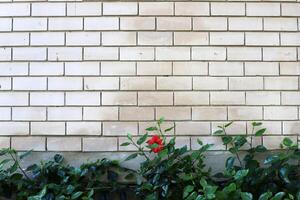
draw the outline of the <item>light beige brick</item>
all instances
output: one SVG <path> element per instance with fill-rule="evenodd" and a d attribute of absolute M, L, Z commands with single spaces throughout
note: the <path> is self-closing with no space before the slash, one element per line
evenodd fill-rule
<path fill-rule="evenodd" d="M 2 18 L 1 17 L 0 22 L 2 25 L 0 28 L 0 31 L 11 31 L 12 27 L 12 19 L 10 18 Z"/>
<path fill-rule="evenodd" d="M 158 119 L 162 117 L 162 116 L 167 120 L 191 120 L 191 108 L 189 107 L 157 107 L 156 110 L 156 119 Z"/>
<path fill-rule="evenodd" d="M 69 46 L 83 46 L 81 45 L 87 46 L 100 45 L 100 33 L 96 32 L 67 32 L 66 35 L 66 45 Z"/>
<path fill-rule="evenodd" d="M 138 121 L 143 120 L 154 120 L 154 108 L 148 107 L 120 107 L 120 120 Z"/>
<path fill-rule="evenodd" d="M 34 16 L 65 16 L 66 14 L 66 4 L 64 3 L 49 3 L 44 2 L 40 3 L 32 3 L 31 8 L 31 15 Z"/>
<path fill-rule="evenodd" d="M 84 21 L 84 30 L 115 30 L 119 29 L 119 18 L 115 17 L 86 17 Z"/>
<path fill-rule="evenodd" d="M 138 11 L 137 12 L 138 8 L 137 2 L 104 2 L 103 5 L 103 15 L 136 15 Z"/>
<path fill-rule="evenodd" d="M 48 137 L 47 140 L 47 150 L 50 151 L 81 151 L 81 138 L 79 137 Z"/>
<path fill-rule="evenodd" d="M 249 92 L 246 92 L 246 105 L 280 105 L 280 92 L 266 91 L 253 91 Z"/>
<path fill-rule="evenodd" d="M 227 18 L 223 17 L 197 17 L 193 18 L 193 30 L 227 30 Z"/>
<path fill-rule="evenodd" d="M 213 105 L 241 105 L 245 104 L 245 93 L 243 92 L 231 92 L 233 91 L 227 92 L 223 92 L 223 91 L 221 92 L 211 92 L 210 95 L 210 103 Z"/>
<path fill-rule="evenodd" d="M 226 107 L 221 106 L 215 107 L 217 106 L 210 106 L 208 107 L 193 107 L 192 110 L 192 120 L 226 120 L 227 118 L 227 111 Z"/>
<path fill-rule="evenodd" d="M 242 76 L 243 74 L 243 63 L 241 62 L 210 62 L 209 65 L 209 74 L 213 76 Z"/>
<path fill-rule="evenodd" d="M 67 15 L 70 16 L 95 16 L 102 15 L 102 2 L 73 2 L 71 3 L 67 3 Z"/>
<path fill-rule="evenodd" d="M 284 106 L 271 106 L 269 107 L 265 107 L 264 110 L 264 119 L 267 120 L 297 120 L 298 118 L 298 110 L 296 106 L 292 107 Z"/>
<path fill-rule="evenodd" d="M 83 28 L 83 18 L 77 17 L 59 17 L 55 18 L 49 18 L 48 21 L 48 26 L 49 30 L 69 30 L 67 31 L 74 30 L 82 30 Z"/>
<path fill-rule="evenodd" d="M 175 32 L 174 35 L 174 44 L 177 45 L 208 45 L 209 39 L 208 33 L 200 32 Z"/>
<path fill-rule="evenodd" d="M 38 31 L 47 30 L 47 19 L 45 18 L 15 18 L 13 21 L 13 30 L 16 31 Z"/>
<path fill-rule="evenodd" d="M 12 49 L 10 48 L 0 48 L 0 61 L 10 61 L 12 57 Z"/>
<path fill-rule="evenodd" d="M 277 150 L 281 149 L 280 144 L 283 140 L 285 136 L 267 136 L 263 137 L 263 144 L 267 149 L 272 150 Z M 297 138 L 295 137 L 288 137 L 295 143 L 297 142 Z"/>
<path fill-rule="evenodd" d="M 53 121 L 70 120 L 82 120 L 82 108 L 78 107 L 49 107 L 48 109 L 47 116 L 49 121 Z"/>
<path fill-rule="evenodd" d="M 46 60 L 46 48 L 42 47 L 22 47 L 18 48 L 14 48 L 13 51 L 13 60 L 20 61 L 26 61 L 30 60 L 37 61 L 41 61 Z"/>
<path fill-rule="evenodd" d="M 11 90 L 12 88 L 11 78 L 9 77 L 3 77 L 1 78 L 0 76 L 0 90 Z"/>
<path fill-rule="evenodd" d="M 66 95 L 66 105 L 74 106 L 76 105 L 80 106 L 81 105 L 100 105 L 100 92 L 67 92 Z"/>
<path fill-rule="evenodd" d="M 172 45 L 173 37 L 171 32 L 138 32 L 138 44 L 141 45 Z"/>
<path fill-rule="evenodd" d="M 281 45 L 288 46 L 299 46 L 300 44 L 300 33 L 280 33 L 281 41 Z"/>
<path fill-rule="evenodd" d="M 247 30 L 251 31 L 258 30 L 262 30 L 263 28 L 262 18 L 258 18 L 252 17 L 253 18 L 240 17 L 236 17 L 234 18 L 229 18 L 228 20 L 229 26 L 229 30 Z"/>
<path fill-rule="evenodd" d="M 281 122 L 279 121 L 262 121 L 262 126 L 254 127 L 252 126 L 252 122 L 248 122 L 247 125 L 247 131 L 248 135 L 252 135 L 255 134 L 256 131 L 262 128 L 266 128 L 266 133 L 265 131 L 264 135 L 281 135 L 282 129 Z"/>
<path fill-rule="evenodd" d="M 97 62 L 65 62 L 65 75 L 78 76 L 85 76 L 91 75 L 95 76 L 100 74 L 100 64 Z"/>
<path fill-rule="evenodd" d="M 87 90 L 118 90 L 119 88 L 119 78 L 117 77 L 85 77 L 84 80 L 84 89 Z"/>
<path fill-rule="evenodd" d="M 101 135 L 101 122 L 67 122 L 67 135 Z"/>
<path fill-rule="evenodd" d="M 228 88 L 228 78 L 222 77 L 194 77 L 193 80 L 193 89 L 196 90 L 227 90 Z"/>
<path fill-rule="evenodd" d="M 211 15 L 215 15 L 232 16 L 244 16 L 245 14 L 245 3 L 239 3 L 233 2 L 235 3 L 229 2 L 231 3 L 225 2 L 227 3 L 219 2 L 212 2 L 211 5 Z"/>
<path fill-rule="evenodd" d="M 120 29 L 123 30 L 154 30 L 155 28 L 155 18 L 153 17 L 121 17 L 120 20 Z"/>
<path fill-rule="evenodd" d="M 32 122 L 31 125 L 31 135 L 65 135 L 65 123 L 63 122 Z"/>
<path fill-rule="evenodd" d="M 300 122 L 298 121 L 287 121 L 283 122 L 283 134 L 286 135 L 299 135 L 300 133 Z"/>
<path fill-rule="evenodd" d="M 33 106 L 63 106 L 64 104 L 64 93 L 62 92 L 48 92 L 42 91 L 44 92 L 31 92 L 30 95 L 30 105 Z"/>
<path fill-rule="evenodd" d="M 173 74 L 176 75 L 207 75 L 208 73 L 208 63 L 206 62 L 173 62 Z"/>
<path fill-rule="evenodd" d="M 49 77 L 48 80 L 48 90 L 82 90 L 83 88 L 83 79 L 80 77 Z"/>
<path fill-rule="evenodd" d="M 209 3 L 207 2 L 175 2 L 175 15 L 194 16 L 208 16 L 210 11 L 209 10 Z"/>
<path fill-rule="evenodd" d="M 83 138 L 83 151 L 85 152 L 100 151 L 106 152 L 113 151 L 117 151 L 118 147 L 118 138 L 102 137 L 104 138 Z"/>
<path fill-rule="evenodd" d="M 246 35 L 245 42 L 247 46 L 278 46 L 279 44 L 279 33 L 271 33 L 263 32 L 265 33 L 259 32 L 250 32 L 246 33 Z"/>
<path fill-rule="evenodd" d="M 171 75 L 172 73 L 172 63 L 170 62 L 138 62 L 137 65 L 137 75 Z"/>
<path fill-rule="evenodd" d="M 135 75 L 136 73 L 136 64 L 133 62 L 102 62 L 101 65 L 101 75 Z"/>
<path fill-rule="evenodd" d="M 224 47 L 193 47 L 192 50 L 192 60 L 225 60 L 226 58 L 226 48 Z"/>
<path fill-rule="evenodd" d="M 25 46 L 29 45 L 29 34 L 27 33 L 0 33 L 0 46 Z"/>
<path fill-rule="evenodd" d="M 211 32 L 210 35 L 210 45 L 244 45 L 244 33 L 238 32 Z"/>
<path fill-rule="evenodd" d="M 280 3 L 264 3 L 258 2 L 260 3 L 246 3 L 246 12 L 247 16 L 280 16 Z"/>
<path fill-rule="evenodd" d="M 176 131 L 176 135 L 210 135 L 210 123 L 208 122 L 177 122 L 175 123 Z"/>
<path fill-rule="evenodd" d="M 283 75 L 300 75 L 300 62 L 281 62 L 280 65 L 280 74 Z"/>
<path fill-rule="evenodd" d="M 1 132 L 1 135 L 29 135 L 29 122 L 0 122 L 0 128 L 3 130 L 5 130 L 5 132 Z"/>
<path fill-rule="evenodd" d="M 137 135 L 138 133 L 138 124 L 135 122 L 104 122 L 103 125 L 103 135 L 112 136 L 126 136 L 128 132 L 129 133 L 133 135 Z"/>
<path fill-rule="evenodd" d="M 188 47 L 157 47 L 156 50 L 156 60 L 190 60 L 190 48 Z"/>
<path fill-rule="evenodd" d="M 138 95 L 138 105 L 141 106 L 166 105 L 173 105 L 173 93 L 171 92 L 139 92 Z"/>
<path fill-rule="evenodd" d="M 298 78 L 296 77 L 285 77 L 281 76 L 283 77 L 265 77 L 265 89 L 268 90 L 297 90 L 298 88 Z"/>
<path fill-rule="evenodd" d="M 282 92 L 282 105 L 299 105 L 300 99 L 300 92 Z"/>
<path fill-rule="evenodd" d="M 192 24 L 191 18 L 189 17 L 158 17 L 157 20 L 157 30 L 191 30 Z"/>
<path fill-rule="evenodd" d="M 267 61 L 296 61 L 297 59 L 297 52 L 296 48 L 288 47 L 282 48 L 284 47 L 279 48 L 273 47 L 265 47 L 267 48 L 263 48 L 263 59 Z"/>
<path fill-rule="evenodd" d="M 299 3 L 282 3 L 281 6 L 282 12 L 282 16 L 298 16 L 299 18 L 300 14 L 300 7 Z"/>
<path fill-rule="evenodd" d="M 236 106 L 232 107 L 228 107 L 228 120 L 262 120 L 263 116 L 263 112 L 262 107 L 248 106 Z"/>
<path fill-rule="evenodd" d="M 247 130 L 246 122 L 236 121 L 235 121 L 228 127 L 226 127 L 226 134 L 229 135 L 246 135 L 247 131 L 246 128 Z M 221 128 L 217 127 L 219 126 L 223 126 L 228 123 L 231 123 L 227 121 L 226 122 L 222 121 L 223 122 L 212 122 L 212 133 L 213 133 Z"/>
<path fill-rule="evenodd" d="M 10 148 L 10 137 L 0 137 L 0 148 Z"/>
<path fill-rule="evenodd" d="M 119 52 L 118 48 L 114 47 L 85 47 L 84 50 L 84 60 L 92 60 L 96 61 L 103 60 L 117 60 L 119 57 Z"/>
<path fill-rule="evenodd" d="M 0 94 L 0 105 L 3 106 L 24 106 L 28 105 L 28 102 L 29 96 L 27 92 L 3 92 L 3 90 Z"/>
<path fill-rule="evenodd" d="M 227 50 L 227 56 L 228 60 L 259 60 L 263 59 L 260 57 L 262 56 L 261 51 L 262 51 L 261 48 L 255 47 L 229 47 Z"/>
<path fill-rule="evenodd" d="M 295 18 L 265 18 L 264 21 L 264 30 L 269 31 L 296 31 L 297 29 L 297 19 Z"/>
<path fill-rule="evenodd" d="M 226 150 L 226 146 L 224 145 L 223 144 L 221 137 L 217 137 L 209 136 L 211 137 L 206 136 L 202 136 L 200 137 L 192 137 L 191 140 L 191 149 L 193 150 L 197 150 L 201 147 L 200 146 L 198 142 L 197 143 L 198 139 L 204 143 L 202 144 L 215 144 L 209 149 L 212 150 Z"/>
<path fill-rule="evenodd" d="M 102 35 L 102 45 L 107 46 L 125 46 L 136 45 L 136 33 L 134 32 L 103 32 Z"/>
<path fill-rule="evenodd" d="M 230 77 L 229 80 L 229 90 L 262 90 L 264 85 L 263 81 L 263 77 Z"/>
<path fill-rule="evenodd" d="M 154 48 L 152 47 L 121 47 L 120 50 L 120 60 L 154 60 Z"/>
<path fill-rule="evenodd" d="M 155 77 L 121 77 L 120 88 L 122 90 L 154 90 L 155 88 Z"/>
<path fill-rule="evenodd" d="M 135 92 L 102 92 L 102 105 L 137 105 L 137 93 Z"/>
<path fill-rule="evenodd" d="M 169 76 L 171 77 L 157 77 L 157 90 L 191 90 L 192 88 L 192 77 L 173 77 Z"/>
<path fill-rule="evenodd" d="M 64 33 L 60 32 L 34 32 L 30 34 L 30 41 L 32 46 L 51 46 L 64 45 L 64 42 L 65 38 Z"/>
<path fill-rule="evenodd" d="M 12 137 L 11 140 L 11 148 L 12 148 L 18 151 L 27 151 L 31 150 L 38 151 L 45 151 L 45 138 L 43 137 Z"/>
<path fill-rule="evenodd" d="M 0 16 L 29 16 L 30 14 L 30 4 L 28 3 L 14 3 L 16 4 L 10 3 L 1 3 L 0 5 L 0 9 L 1 11 Z"/>
<path fill-rule="evenodd" d="M 265 76 L 274 75 L 279 75 L 279 67 L 278 63 L 274 62 L 245 62 L 245 75 L 256 76 L 260 76 L 267 75 Z"/>
<path fill-rule="evenodd" d="M 118 120 L 118 107 L 84 107 L 83 110 L 83 120 Z"/>
<path fill-rule="evenodd" d="M 208 105 L 209 103 L 209 93 L 207 92 L 189 92 L 183 91 L 185 92 L 175 92 L 174 95 L 174 104 L 177 105 Z"/>
<path fill-rule="evenodd" d="M 173 15 L 173 2 L 139 2 L 139 15 Z"/>
<path fill-rule="evenodd" d="M 7 107 L 0 107 L 0 111 L 1 115 L 0 116 L 0 120 L 11 120 L 11 108 Z"/>
<path fill-rule="evenodd" d="M 49 48 L 48 49 L 48 60 L 57 61 L 65 60 L 68 61 L 74 60 L 75 61 L 82 60 L 82 48 L 78 47 L 51 47 Z"/>
<path fill-rule="evenodd" d="M 44 107 L 13 107 L 12 110 L 12 118 L 13 120 L 26 121 L 37 121 L 46 120 L 46 108 Z"/>
<path fill-rule="evenodd" d="M 14 77 L 13 80 L 13 90 L 46 90 L 47 86 L 47 79 L 44 77 Z"/>
<path fill-rule="evenodd" d="M 30 65 L 29 69 L 31 77 L 32 76 L 55 76 L 55 75 L 59 76 L 63 75 L 64 71 L 63 63 L 59 62 L 31 62 Z"/>

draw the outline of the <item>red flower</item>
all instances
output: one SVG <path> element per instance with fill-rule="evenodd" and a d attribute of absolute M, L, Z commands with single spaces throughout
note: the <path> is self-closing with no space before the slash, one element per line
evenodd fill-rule
<path fill-rule="evenodd" d="M 157 144 L 157 147 L 150 149 L 153 151 L 151 152 L 158 153 L 163 149 L 164 145 L 163 144 L 163 140 L 159 137 L 161 136 L 155 135 L 151 137 L 151 139 L 147 141 L 148 145 L 150 145 L 150 146 L 154 144 Z"/>

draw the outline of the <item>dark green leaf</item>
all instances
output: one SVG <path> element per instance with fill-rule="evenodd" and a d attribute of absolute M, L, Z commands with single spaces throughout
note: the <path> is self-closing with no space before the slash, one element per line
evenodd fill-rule
<path fill-rule="evenodd" d="M 130 155 L 124 160 L 127 161 L 131 160 L 137 157 L 138 155 L 138 153 L 135 153 Z"/>
<path fill-rule="evenodd" d="M 230 126 L 233 122 L 232 120 L 231 122 L 230 122 L 226 124 L 225 125 L 224 127 L 226 128 Z"/>
<path fill-rule="evenodd" d="M 24 153 L 19 156 L 20 160 L 24 159 L 26 157 L 30 154 L 31 154 L 32 150 L 28 151 Z"/>
<path fill-rule="evenodd" d="M 291 147 L 293 145 L 293 141 L 289 138 L 285 137 L 282 143 L 283 145 L 287 147 Z"/>
<path fill-rule="evenodd" d="M 146 131 L 157 131 L 158 130 L 157 127 L 150 127 L 146 128 Z"/>
<path fill-rule="evenodd" d="M 189 185 L 185 187 L 183 193 L 183 199 L 187 198 L 194 189 L 194 186 L 190 185 Z"/>
<path fill-rule="evenodd" d="M 255 136 L 261 136 L 266 132 L 266 128 L 262 128 L 264 129 L 261 129 L 255 132 Z"/>
<path fill-rule="evenodd" d="M 126 142 L 125 142 L 120 145 L 121 146 L 128 146 L 132 143 Z"/>
<path fill-rule="evenodd" d="M 143 144 L 146 140 L 148 136 L 147 132 L 146 134 L 145 134 L 137 140 L 137 144 L 139 145 Z"/>
<path fill-rule="evenodd" d="M 215 135 L 220 135 L 224 134 L 223 130 L 217 130 L 212 134 Z"/>
<path fill-rule="evenodd" d="M 271 199 L 272 200 L 282 200 L 285 195 L 285 193 L 283 192 L 279 192 L 275 194 Z"/>
<path fill-rule="evenodd" d="M 72 193 L 71 199 L 76 199 L 80 197 L 83 193 L 84 192 L 77 192 L 73 194 Z"/>
<path fill-rule="evenodd" d="M 253 200 L 253 195 L 250 193 L 246 192 L 242 192 L 241 195 L 242 200 Z"/>

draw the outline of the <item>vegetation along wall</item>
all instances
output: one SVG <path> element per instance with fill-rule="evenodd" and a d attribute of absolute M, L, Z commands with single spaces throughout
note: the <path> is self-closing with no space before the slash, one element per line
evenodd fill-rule
<path fill-rule="evenodd" d="M 250 133 L 250 125 L 252 121 L 263 121 L 268 132 L 260 142 L 270 149 L 276 149 L 284 136 L 289 135 L 295 141 L 299 140 L 300 126 L 299 110 L 300 102 L 299 80 L 300 72 L 300 2 L 293 0 L 271 1 L 192 1 L 114 2 L 88 1 L 0 0 L 0 147 L 11 147 L 18 150 L 53 151 L 104 151 L 109 152 L 131 150 L 118 145 L 126 140 L 127 132 L 137 135 L 144 133 L 144 129 L 162 116 L 167 120 L 166 127 L 176 125 L 173 132 L 178 136 L 179 145 L 186 144 L 193 149 L 197 146 L 196 138 L 201 138 L 204 143 L 215 143 L 214 150 L 223 150 L 221 139 L 212 136 L 211 132 L 219 125 L 232 120 L 236 121 L 230 128 L 231 133 Z"/>

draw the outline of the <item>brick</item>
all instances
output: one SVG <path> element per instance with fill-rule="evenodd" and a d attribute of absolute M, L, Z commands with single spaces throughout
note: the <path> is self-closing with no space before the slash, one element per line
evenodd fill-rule
<path fill-rule="evenodd" d="M 167 120 L 190 120 L 191 118 L 191 108 L 187 107 L 157 107 L 156 110 L 156 119 L 158 119 L 163 116 Z"/>
<path fill-rule="evenodd" d="M 16 107 L 12 108 L 12 120 L 27 121 L 41 121 L 46 120 L 46 108 L 44 107 Z"/>
<path fill-rule="evenodd" d="M 283 75 L 300 75 L 300 62 L 281 62 L 280 65 L 280 74 Z"/>
<path fill-rule="evenodd" d="M 47 116 L 49 121 L 54 121 L 69 120 L 67 121 L 76 120 L 82 120 L 82 108 L 78 107 L 49 107 L 48 109 Z"/>
<path fill-rule="evenodd" d="M 193 89 L 196 90 L 227 90 L 228 88 L 228 79 L 224 77 L 194 77 L 193 80 Z"/>
<path fill-rule="evenodd" d="M 1 108 L 3 107 L 0 108 L 1 115 L 0 116 L 0 120 L 10 120 L 11 118 L 11 108 L 5 107 Z"/>
<path fill-rule="evenodd" d="M 230 3 L 216 2 L 212 2 L 211 5 L 211 15 L 215 15 L 232 16 L 241 16 L 245 15 L 245 3 Z"/>
<path fill-rule="evenodd" d="M 138 62 L 137 65 L 137 75 L 171 75 L 172 73 L 172 63 L 170 62 Z"/>
<path fill-rule="evenodd" d="M 81 138 L 79 137 L 48 137 L 47 140 L 47 150 L 50 151 L 81 151 Z"/>
<path fill-rule="evenodd" d="M 227 18 L 223 17 L 194 17 L 193 20 L 193 30 L 227 30 Z"/>
<path fill-rule="evenodd" d="M 10 148 L 10 137 L 0 137 L 0 148 Z"/>
<path fill-rule="evenodd" d="M 226 48 L 222 47 L 193 47 L 192 50 L 192 60 L 225 60 L 226 58 Z"/>
<path fill-rule="evenodd" d="M 123 30 L 154 30 L 155 28 L 155 18 L 153 17 L 121 17 L 120 20 L 120 29 Z"/>
<path fill-rule="evenodd" d="M 175 2 L 175 15 L 179 15 L 198 16 L 208 16 L 210 11 L 209 10 L 209 3 L 207 2 Z"/>
<path fill-rule="evenodd" d="M 286 135 L 299 135 L 300 133 L 300 122 L 298 121 L 287 121 L 283 122 L 283 134 Z"/>
<path fill-rule="evenodd" d="M 84 80 L 84 89 L 87 90 L 115 90 L 119 89 L 119 78 L 115 77 L 85 77 Z"/>
<path fill-rule="evenodd" d="M 30 4 L 28 3 L 1 3 L 0 5 L 0 9 L 1 11 L 0 16 L 10 16 L 8 17 L 15 16 L 29 16 L 30 14 Z"/>
<path fill-rule="evenodd" d="M 297 29 L 297 19 L 295 18 L 265 18 L 264 21 L 264 30 L 267 31 L 296 31 Z"/>
<path fill-rule="evenodd" d="M 82 60 L 82 48 L 76 47 L 51 47 L 49 48 L 48 49 L 48 60 L 57 61 L 62 61 L 67 60 L 65 61 L 76 60 Z"/>
<path fill-rule="evenodd" d="M 0 31 L 11 31 L 12 27 L 12 19 L 10 18 L 1 18 L 0 20 L 0 24 L 2 24 L 1 28 L 0 26 Z"/>
<path fill-rule="evenodd" d="M 155 77 L 121 77 L 120 88 L 122 90 L 154 90 L 155 88 Z"/>
<path fill-rule="evenodd" d="M 173 62 L 173 74 L 176 75 L 207 75 L 208 73 L 208 63 L 206 62 Z"/>
<path fill-rule="evenodd" d="M 46 60 L 46 48 L 42 47 L 21 47 L 17 48 L 14 48 L 13 51 L 13 60 L 20 61 L 26 61 L 30 60 L 35 61 L 41 61 Z"/>
<path fill-rule="evenodd" d="M 66 4 L 64 3 L 48 3 L 44 2 L 42 3 L 32 3 L 31 10 L 32 8 L 31 15 L 34 16 L 65 16 L 66 14 Z"/>
<path fill-rule="evenodd" d="M 279 121 L 262 121 L 263 124 L 262 127 L 254 127 L 254 130 L 252 124 L 252 122 L 248 122 L 247 125 L 247 129 L 248 135 L 254 135 L 256 131 L 262 128 L 266 128 L 266 133 L 265 131 L 264 135 L 281 135 L 282 129 L 281 122 Z M 253 130 L 253 132 L 252 133 L 252 128 Z"/>
<path fill-rule="evenodd" d="M 295 107 L 281 106 L 271 106 L 269 107 L 265 107 L 264 110 L 264 119 L 267 120 L 297 120 L 298 118 L 298 110 L 296 106 Z"/>
<path fill-rule="evenodd" d="M 227 118 L 227 111 L 226 107 L 221 106 L 215 107 L 217 106 L 210 106 L 208 107 L 193 107 L 192 110 L 192 120 L 226 120 Z"/>
<path fill-rule="evenodd" d="M 136 64 L 133 62 L 102 62 L 101 65 L 101 75 L 121 75 L 119 76 L 126 75 L 135 75 L 136 73 Z"/>
<path fill-rule="evenodd" d="M 84 21 L 84 30 L 115 30 L 119 29 L 119 19 L 116 17 L 86 17 Z"/>
<path fill-rule="evenodd" d="M 246 105 L 280 105 L 280 92 L 266 91 L 253 91 L 249 92 L 246 92 Z"/>
<path fill-rule="evenodd" d="M 112 136 L 126 136 L 128 132 L 129 133 L 133 135 L 137 135 L 138 133 L 138 126 L 136 122 L 104 122 L 103 125 L 103 135 Z"/>
<path fill-rule="evenodd" d="M 245 42 L 247 46 L 278 46 L 279 44 L 279 33 L 269 33 L 265 32 L 263 33 L 249 32 L 244 34 L 246 34 Z"/>
<path fill-rule="evenodd" d="M 136 45 L 136 33 L 134 32 L 103 32 L 102 35 L 102 45 L 107 46 L 123 46 Z"/>
<path fill-rule="evenodd" d="M 156 60 L 190 60 L 190 48 L 188 47 L 157 47 L 156 50 Z"/>
<path fill-rule="evenodd" d="M 208 122 L 177 122 L 175 123 L 176 131 L 176 135 L 210 135 L 210 123 Z"/>
<path fill-rule="evenodd" d="M 3 92 L 3 90 L 0 94 L 0 105 L 3 106 L 24 106 L 28 105 L 28 100 L 29 98 L 28 93 L 24 92 Z"/>
<path fill-rule="evenodd" d="M 246 135 L 247 128 L 246 126 L 246 122 L 242 122 L 236 121 L 233 123 L 228 127 L 226 127 L 226 134 L 231 135 L 235 135 L 237 134 L 242 135 Z M 230 122 L 225 121 L 227 122 L 221 121 L 223 122 L 212 122 L 212 133 L 216 132 L 214 131 L 221 129 L 217 126 L 223 126 Z"/>
<path fill-rule="evenodd" d="M 102 92 L 102 105 L 137 105 L 137 93 L 135 92 Z"/>
<path fill-rule="evenodd" d="M 189 92 L 183 91 L 185 92 L 175 92 L 174 95 L 174 105 L 208 105 L 209 103 L 209 93 L 207 92 L 198 92 L 192 91 L 194 92 Z"/>
<path fill-rule="evenodd" d="M 67 92 L 66 95 L 66 105 L 74 106 L 79 105 L 77 106 L 84 105 L 100 105 L 100 92 Z"/>
<path fill-rule="evenodd" d="M 174 10 L 173 9 L 173 2 L 139 2 L 139 15 L 151 15 L 155 16 L 156 15 L 173 15 Z"/>
<path fill-rule="evenodd" d="M 11 90 L 12 86 L 12 83 L 11 78 L 7 77 L 0 77 L 0 90 Z"/>
<path fill-rule="evenodd" d="M 64 98 L 65 100 L 64 93 L 62 92 L 31 92 L 30 95 L 30 105 L 33 106 L 63 106 L 64 104 Z"/>
<path fill-rule="evenodd" d="M 136 15 L 138 11 L 137 12 L 138 8 L 137 2 L 104 2 L 103 5 L 103 15 Z"/>
<path fill-rule="evenodd" d="M 65 135 L 65 123 L 63 122 L 32 122 L 31 125 L 31 135 Z"/>
<path fill-rule="evenodd" d="M 298 88 L 298 78 L 296 77 L 286 77 L 280 76 L 282 77 L 265 77 L 265 89 L 268 90 L 297 90 Z"/>
<path fill-rule="evenodd" d="M 47 79 L 44 77 L 14 77 L 13 80 L 13 89 L 16 90 L 46 90 L 47 86 Z"/>
<path fill-rule="evenodd" d="M 27 33 L 0 33 L 0 46 L 25 46 L 29 45 L 29 34 Z"/>
<path fill-rule="evenodd" d="M 64 45 L 65 38 L 64 33 L 60 32 L 32 32 L 30 36 L 30 42 L 32 46 L 53 46 Z"/>
<path fill-rule="evenodd" d="M 300 33 L 280 33 L 281 43 L 281 45 L 288 46 L 299 46 L 300 44 Z"/>
<path fill-rule="evenodd" d="M 282 8 L 281 6 L 282 12 L 282 16 L 298 16 L 299 18 L 300 14 L 300 7 L 299 3 L 283 3 L 281 4 Z"/>
<path fill-rule="evenodd" d="M 138 105 L 141 106 L 166 105 L 173 105 L 173 93 L 171 92 L 139 92 L 138 95 Z"/>
<path fill-rule="evenodd" d="M 119 52 L 118 48 L 114 47 L 85 47 L 84 50 L 84 60 L 97 60 L 95 61 L 102 60 L 117 60 L 119 57 Z"/>
<path fill-rule="evenodd" d="M 43 137 L 12 137 L 11 140 L 11 148 L 12 148 L 18 151 L 27 151 L 31 150 L 38 151 L 45 151 L 45 138 Z"/>
<path fill-rule="evenodd" d="M 67 31 L 74 30 L 82 30 L 83 28 L 83 18 L 77 17 L 57 17 L 55 18 L 49 18 L 48 22 L 49 30 L 69 30 Z"/>
<path fill-rule="evenodd" d="M 263 112 L 262 107 L 248 106 L 236 106 L 232 107 L 228 107 L 228 120 L 262 120 L 263 116 Z"/>
<path fill-rule="evenodd" d="M 100 45 L 100 33 L 94 32 L 67 32 L 66 35 L 66 45 L 69 46 L 83 46 L 81 45 L 87 46 Z"/>
<path fill-rule="evenodd" d="M 209 39 L 208 33 L 200 32 L 175 32 L 174 35 L 174 44 L 177 45 L 208 45 Z"/>
<path fill-rule="evenodd" d="M 190 77 L 157 77 L 157 90 L 191 90 L 192 88 L 192 78 Z"/>
<path fill-rule="evenodd" d="M 84 107 L 83 110 L 83 120 L 118 120 L 118 107 Z"/>
<path fill-rule="evenodd" d="M 263 59 L 261 57 L 261 48 L 255 47 L 229 47 L 227 50 L 227 54 L 228 60 L 259 60 Z"/>
<path fill-rule="evenodd" d="M 120 50 L 120 60 L 154 60 L 154 48 L 152 47 L 121 47 Z"/>
<path fill-rule="evenodd" d="M 47 30 L 47 18 L 14 18 L 13 23 L 13 30 L 16 31 L 38 31 Z"/>
<path fill-rule="evenodd" d="M 279 75 L 279 67 L 278 63 L 274 62 L 245 62 L 245 75 L 256 76 L 261 76 L 265 75 L 266 76 L 275 75 Z"/>
<path fill-rule="evenodd" d="M 67 135 L 101 135 L 101 122 L 67 122 Z"/>
<path fill-rule="evenodd" d="M 288 47 L 282 48 L 270 47 L 266 47 L 264 48 L 263 49 L 263 60 L 270 61 L 296 61 L 297 59 L 297 52 L 296 48 Z"/>
<path fill-rule="evenodd" d="M 120 107 L 120 120 L 138 121 L 143 120 L 154 120 L 154 108 L 148 107 Z"/>
<path fill-rule="evenodd" d="M 258 18 L 252 17 L 253 18 L 240 17 L 236 17 L 234 18 L 229 18 L 228 20 L 229 26 L 229 30 L 241 30 L 239 31 L 246 30 L 252 31 L 257 30 L 262 30 L 263 28 L 262 18 Z"/>
<path fill-rule="evenodd" d="M 87 76 L 91 75 L 95 76 L 100 75 L 100 66 L 99 62 L 65 62 L 65 75 L 78 76 Z"/>
<path fill-rule="evenodd" d="M 213 76 L 242 76 L 244 71 L 243 68 L 243 63 L 241 62 L 210 62 L 209 65 L 209 74 Z"/>
<path fill-rule="evenodd" d="M 241 105 L 245 104 L 245 93 L 243 92 L 231 92 L 233 91 L 227 92 L 223 92 L 223 91 L 221 92 L 211 92 L 210 95 L 210 103 L 213 105 Z"/>
<path fill-rule="evenodd" d="M 203 137 L 192 137 L 191 140 L 191 148 L 192 150 L 196 150 L 200 149 L 200 146 L 198 142 L 197 143 L 198 139 L 204 143 L 205 144 L 215 144 L 209 149 L 212 150 L 226 150 L 226 146 L 224 145 L 223 144 L 222 139 L 220 137 L 216 137 L 210 136 L 211 137 L 205 136 L 201 136 Z"/>
<path fill-rule="evenodd" d="M 117 139 L 119 138 L 114 138 L 104 137 L 102 138 L 83 138 L 83 151 L 86 152 L 91 152 L 95 151 L 104 152 L 117 151 L 118 146 L 118 142 Z"/>
<path fill-rule="evenodd" d="M 157 30 L 191 30 L 192 24 L 191 18 L 189 17 L 158 17 L 157 20 Z"/>
<path fill-rule="evenodd" d="M 35 76 L 53 76 L 57 75 L 58 76 L 63 75 L 64 71 L 63 67 L 63 63 L 55 62 L 31 62 L 29 67 L 30 75 Z"/>
<path fill-rule="evenodd" d="M 246 10 L 247 16 L 280 16 L 280 3 L 264 3 L 258 2 L 260 3 L 246 3 Z"/>
<path fill-rule="evenodd" d="M 100 2 L 77 2 L 73 3 L 67 3 L 67 15 L 70 16 L 98 16 L 102 15 L 102 3 Z"/>
<path fill-rule="evenodd" d="M 262 90 L 264 85 L 263 81 L 263 77 L 230 77 L 229 80 L 229 90 Z"/>
<path fill-rule="evenodd" d="M 244 33 L 236 32 L 211 32 L 210 35 L 210 45 L 244 45 Z"/>
<path fill-rule="evenodd" d="M 263 143 L 266 148 L 270 150 L 277 150 L 281 149 L 280 144 L 283 141 L 284 137 L 285 136 L 266 136 L 264 137 L 263 138 Z M 295 143 L 297 142 L 297 138 L 295 137 L 290 137 L 294 142 Z"/>
<path fill-rule="evenodd" d="M 282 92 L 282 105 L 298 105 L 300 101 L 300 92 Z"/>
<path fill-rule="evenodd" d="M 11 53 L 13 51 L 9 48 L 0 48 L 0 61 L 7 61 L 11 60 L 11 55 L 12 57 Z"/>
<path fill-rule="evenodd" d="M 81 77 L 49 77 L 48 80 L 48 90 L 82 90 L 83 81 Z"/>
<path fill-rule="evenodd" d="M 141 45 L 172 45 L 173 37 L 171 32 L 138 32 L 138 44 Z"/>
<path fill-rule="evenodd" d="M 3 130 L 5 130 L 5 132 L 2 132 L 1 135 L 28 135 L 29 133 L 29 122 L 0 122 L 0 128 Z"/>

